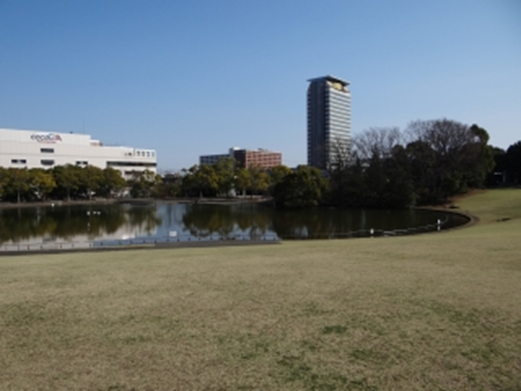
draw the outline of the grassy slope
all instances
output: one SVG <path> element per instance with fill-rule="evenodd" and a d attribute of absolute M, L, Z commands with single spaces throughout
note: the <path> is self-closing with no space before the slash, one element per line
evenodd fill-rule
<path fill-rule="evenodd" d="M 478 215 L 482 221 L 473 227 L 441 233 L 397 238 L 288 242 L 274 246 L 138 251 L 92 254 L 70 254 L 0 258 L 0 389 L 177 390 L 279 389 L 298 390 L 447 390 L 519 390 L 521 386 L 521 189 L 479 193 L 456 202 L 460 209 Z M 496 221 L 509 216 L 510 221 Z"/>

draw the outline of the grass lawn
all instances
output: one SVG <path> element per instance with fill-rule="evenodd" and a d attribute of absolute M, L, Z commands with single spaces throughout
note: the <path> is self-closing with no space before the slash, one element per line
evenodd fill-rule
<path fill-rule="evenodd" d="M 0 390 L 423 390 L 521 390 L 521 190 L 496 190 L 478 193 L 455 201 L 458 208 L 481 217 L 479 223 L 471 227 L 438 233 L 392 238 L 284 242 L 280 245 L 123 251 L 117 252 L 0 257 Z"/>

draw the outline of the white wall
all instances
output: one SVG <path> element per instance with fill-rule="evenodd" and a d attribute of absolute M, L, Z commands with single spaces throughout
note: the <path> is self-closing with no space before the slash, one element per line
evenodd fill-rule
<path fill-rule="evenodd" d="M 118 166 L 112 166 L 123 174 L 127 171 L 143 171 L 147 169 L 153 172 L 157 172 L 157 156 L 155 150 L 126 147 L 103 146 L 99 141 L 91 139 L 90 135 L 50 132 L 6 129 L 0 129 L 0 166 L 4 167 L 25 168 L 52 168 L 53 166 L 69 164 L 76 165 L 81 162 L 104 169 L 108 166 L 108 162 L 113 161 L 129 163 L 128 165 Z M 41 164 L 46 161 L 53 161 L 53 164 Z M 133 164 L 149 164 L 136 166 Z"/>

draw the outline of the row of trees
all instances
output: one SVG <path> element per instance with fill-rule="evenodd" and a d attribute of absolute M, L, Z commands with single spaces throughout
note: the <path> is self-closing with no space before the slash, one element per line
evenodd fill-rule
<path fill-rule="evenodd" d="M 156 188 L 154 193 L 162 198 L 167 198 L 180 196 L 189 197 L 226 197 L 234 193 L 239 196 L 251 196 L 258 195 L 271 197 L 277 206 L 285 208 L 300 208 L 318 206 L 322 203 L 328 190 L 328 180 L 321 171 L 316 168 L 305 166 L 299 166 L 293 170 L 283 165 L 267 169 L 254 166 L 246 168 L 235 168 L 233 160 L 228 158 L 223 158 L 213 165 L 194 165 L 190 169 L 184 170 L 182 174 L 169 179 Z"/>
<path fill-rule="evenodd" d="M 327 188 L 327 180 L 321 171 L 315 168 L 306 166 L 299 166 L 294 170 L 282 165 L 267 169 L 254 166 L 246 168 L 236 168 L 232 158 L 223 158 L 213 165 L 196 165 L 187 170 L 184 170 L 183 175 L 179 177 L 178 185 L 173 194 L 191 197 L 200 197 L 227 196 L 234 192 L 237 195 L 259 195 L 272 197 L 277 206 L 287 208 L 300 208 L 320 205 Z"/>
<path fill-rule="evenodd" d="M 489 136 L 485 130 L 476 125 L 469 126 L 452 120 L 443 119 L 430 121 L 414 121 L 403 132 L 396 128 L 375 128 L 367 130 L 354 139 L 353 146 L 349 154 L 339 151 L 336 163 L 331 173 L 330 193 L 328 202 L 337 205 L 360 207 L 360 206 L 383 207 L 404 207 L 420 204 L 433 204 L 445 201 L 452 196 L 466 192 L 470 188 L 484 187 L 487 176 L 494 168 L 493 148 L 488 145 Z"/>
<path fill-rule="evenodd" d="M 229 196 L 234 191 L 241 194 L 270 194 L 277 182 L 292 170 L 284 166 L 277 167 L 269 172 L 258 167 L 242 168 L 236 169 L 233 159 L 222 159 L 215 165 L 194 166 L 176 175 L 163 178 L 151 171 L 137 172 L 128 181 L 123 178 L 118 170 L 110 168 L 101 169 L 94 166 L 81 167 L 72 165 L 58 166 L 48 170 L 38 168 L 32 169 L 0 168 L 0 200 L 15 202 L 45 201 L 49 199 L 60 200 L 103 198 L 111 198 L 128 195 L 134 198 L 170 198 L 182 196 L 189 197 L 202 197 Z"/>
<path fill-rule="evenodd" d="M 254 166 L 246 168 L 236 166 L 233 158 L 222 158 L 216 164 L 210 165 L 195 165 L 188 169 L 183 170 L 181 174 L 174 178 L 173 185 L 164 184 L 163 188 L 167 191 L 169 196 L 202 197 L 213 197 L 217 196 L 226 197 L 232 194 L 241 195 L 269 195 L 273 194 L 274 188 L 284 177 L 293 171 L 285 166 L 280 166 L 267 170 Z"/>
<path fill-rule="evenodd" d="M 123 179 L 119 171 L 109 168 L 102 169 L 92 166 L 81 167 L 70 165 L 57 166 L 49 170 L 37 168 L 32 169 L 0 168 L 0 199 L 13 202 L 30 201 L 44 201 L 48 199 L 60 199 L 64 200 L 77 199 L 91 199 L 94 195 L 98 197 L 111 198 L 121 195 L 123 190 L 130 188 L 131 193 L 137 194 L 140 186 L 144 180 L 149 181 L 145 184 L 148 192 L 151 187 L 148 182 L 154 182 L 156 176 L 151 172 L 139 174 L 129 182 Z"/>
<path fill-rule="evenodd" d="M 349 149 L 344 149 L 340 142 L 335 154 L 335 160 L 327 174 L 305 165 L 292 170 L 282 166 L 267 171 L 257 168 L 233 170 L 233 161 L 225 159 L 212 166 L 195 166 L 185 171 L 180 181 L 178 192 L 188 196 L 204 196 L 227 195 L 231 189 L 245 190 L 251 193 L 271 195 L 277 206 L 295 208 L 323 205 L 351 207 L 371 207 L 392 208 L 441 203 L 455 195 L 465 193 L 470 189 L 483 187 L 496 177 L 492 174 L 498 170 L 506 172 L 511 180 L 518 180 L 521 172 L 521 142 L 514 144 L 504 153 L 489 145 L 489 136 L 486 130 L 476 125 L 471 126 L 448 119 L 411 122 L 403 131 L 397 128 L 371 128 L 355 137 Z"/>

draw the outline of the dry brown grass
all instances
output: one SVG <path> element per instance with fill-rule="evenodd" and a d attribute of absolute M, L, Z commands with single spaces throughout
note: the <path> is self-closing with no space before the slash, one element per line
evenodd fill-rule
<path fill-rule="evenodd" d="M 487 192 L 459 202 L 461 210 L 482 210 L 487 222 L 451 232 L 396 238 L 289 242 L 273 246 L 182 249 L 12 257 L 0 257 L 0 388 L 4 390 L 347 390 L 521 390 L 521 191 L 510 193 Z M 495 222 L 505 213 L 512 217 L 508 222 Z M 502 208 L 508 197 L 509 209 Z"/>

